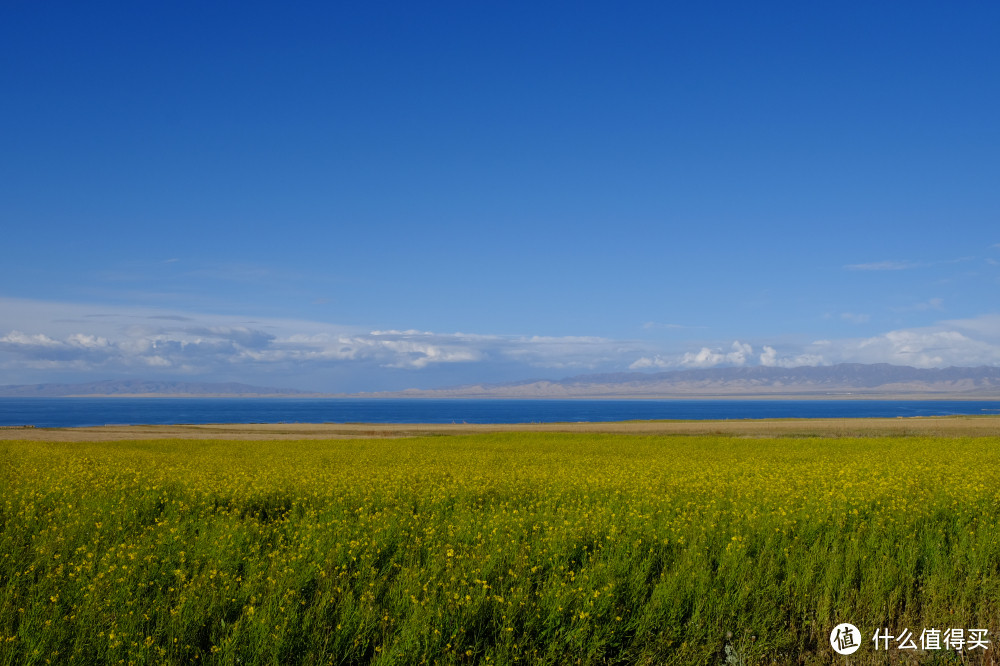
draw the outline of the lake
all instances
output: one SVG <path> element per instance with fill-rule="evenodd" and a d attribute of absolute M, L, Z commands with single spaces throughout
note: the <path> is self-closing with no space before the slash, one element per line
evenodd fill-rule
<path fill-rule="evenodd" d="M 242 398 L 0 398 L 0 425 L 32 425 L 36 427 L 68 427 L 137 424 L 272 423 L 487 423 L 580 422 L 679 419 L 688 420 L 786 418 L 837 418 L 1000 414 L 1000 401 L 940 400 L 693 400 L 483 400 Z"/>

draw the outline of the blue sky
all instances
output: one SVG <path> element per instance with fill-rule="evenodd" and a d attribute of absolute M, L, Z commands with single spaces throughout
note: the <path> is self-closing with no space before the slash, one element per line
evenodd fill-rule
<path fill-rule="evenodd" d="M 13 1 L 0 8 L 0 195 L 0 384 L 138 377 L 236 381 L 331 391 L 358 391 L 560 377 L 593 372 L 735 365 L 886 362 L 923 366 L 1000 364 L 1000 52 L 1000 6 L 990 3 L 261 3 L 86 3 Z"/>

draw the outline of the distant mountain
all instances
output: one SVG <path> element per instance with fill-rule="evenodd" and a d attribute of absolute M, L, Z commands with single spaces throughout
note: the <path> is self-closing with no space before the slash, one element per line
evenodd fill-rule
<path fill-rule="evenodd" d="M 315 394 L 298 390 L 260 387 L 239 383 L 209 383 L 137 380 L 110 380 L 79 384 L 58 384 L 14 385 L 0 386 L 0 397 L 71 397 L 94 396 L 134 397 L 141 396 L 208 397 L 265 397 L 301 397 Z"/>
<path fill-rule="evenodd" d="M 435 390 L 417 390 L 367 395 L 390 397 L 548 398 L 682 397 L 806 396 L 817 397 L 844 395 L 872 397 L 882 395 L 925 395 L 929 397 L 1000 397 L 1000 367 L 952 367 L 941 369 L 926 369 L 886 364 L 862 364 L 847 363 L 831 366 L 807 366 L 788 368 L 761 366 L 680 370 L 656 373 L 634 372 L 582 375 L 560 380 L 541 380 L 503 384 L 483 384 Z"/>
<path fill-rule="evenodd" d="M 680 397 L 833 397 L 924 396 L 929 397 L 1000 398 L 1000 367 L 985 366 L 926 369 L 886 364 L 852 364 L 827 366 L 806 366 L 790 368 L 759 366 L 678 370 L 655 373 L 628 372 L 581 375 L 559 380 L 540 379 L 498 384 L 479 384 L 439 389 L 353 394 L 356 397 L 405 398 L 627 398 Z M 80 384 L 0 385 L 0 397 L 71 397 L 94 396 L 138 397 L 318 397 L 326 394 L 289 389 L 261 387 L 238 383 L 212 383 L 136 380 L 112 380 Z"/>

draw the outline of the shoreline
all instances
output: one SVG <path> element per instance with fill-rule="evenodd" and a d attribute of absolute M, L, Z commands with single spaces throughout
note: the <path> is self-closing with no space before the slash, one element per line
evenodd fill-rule
<path fill-rule="evenodd" d="M 538 432 L 589 434 L 662 435 L 715 435 L 745 437 L 854 437 L 885 436 L 1000 437 L 1000 414 L 981 415 L 847 418 L 816 418 L 591 422 L 490 424 L 312 423 L 133 425 L 115 425 L 63 428 L 5 428 L 0 435 L 0 440 L 66 442 L 141 440 L 159 439 L 250 440 L 356 439 L 470 435 L 497 433 Z"/>

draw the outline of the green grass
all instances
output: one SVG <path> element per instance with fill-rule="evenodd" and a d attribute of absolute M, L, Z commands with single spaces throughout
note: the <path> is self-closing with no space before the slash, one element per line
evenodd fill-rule
<path fill-rule="evenodd" d="M 827 641 L 832 626 L 850 620 L 862 630 L 865 642 L 851 663 L 879 660 L 869 639 L 874 629 L 986 628 L 992 641 L 1000 636 L 1000 442 L 996 438 L 742 439 L 725 436 L 637 436 L 586 434 L 499 433 L 479 435 L 387 440 L 285 441 L 161 441 L 94 443 L 0 442 L 0 664 L 327 664 L 512 663 L 596 664 L 838 663 Z M 922 657 L 945 664 L 952 656 L 943 651 Z"/>

